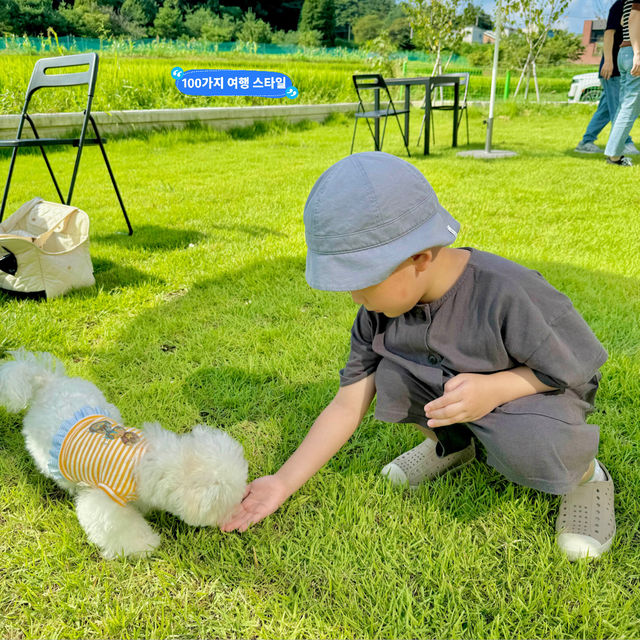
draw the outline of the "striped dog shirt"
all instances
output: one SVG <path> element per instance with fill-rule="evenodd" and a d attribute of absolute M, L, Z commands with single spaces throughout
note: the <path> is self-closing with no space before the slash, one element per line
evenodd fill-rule
<path fill-rule="evenodd" d="M 54 439 L 50 454 L 49 469 L 54 477 L 66 479 L 70 481 L 101 489 L 122 507 L 128 502 L 136 499 L 136 484 L 133 472 L 136 464 L 145 453 L 148 443 L 140 429 L 126 428 L 107 416 L 100 409 L 85 407 L 61 425 Z"/>

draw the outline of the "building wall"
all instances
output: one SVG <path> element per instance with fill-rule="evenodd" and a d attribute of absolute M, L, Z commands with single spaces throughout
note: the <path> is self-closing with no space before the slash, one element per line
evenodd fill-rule
<path fill-rule="evenodd" d="M 584 47 L 584 52 L 577 61 L 584 64 L 598 64 L 601 57 L 601 49 L 602 39 L 600 36 L 601 28 L 600 21 L 589 20 L 585 20 L 583 24 L 582 44 Z"/>

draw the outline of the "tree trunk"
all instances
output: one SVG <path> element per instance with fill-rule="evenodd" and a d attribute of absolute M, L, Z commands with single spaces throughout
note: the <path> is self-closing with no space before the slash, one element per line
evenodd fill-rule
<path fill-rule="evenodd" d="M 539 105 L 540 101 L 540 94 L 538 84 L 536 67 L 535 60 L 532 62 L 533 72 L 534 84 L 536 92 L 537 102 Z"/>
<path fill-rule="evenodd" d="M 531 53 L 529 52 L 521 73 L 516 89 L 514 93 L 514 100 L 517 95 L 521 86 L 521 84 L 525 76 L 529 69 L 530 59 Z M 526 99 L 526 94 L 525 97 Z"/>
<path fill-rule="evenodd" d="M 447 71 L 446 70 L 454 54 L 451 52 L 447 61 L 445 64 L 443 71 Z"/>
<path fill-rule="evenodd" d="M 440 46 L 439 44 L 437 50 L 436 55 L 436 59 L 432 72 L 432 76 L 438 75 L 441 71 L 441 51 Z"/>

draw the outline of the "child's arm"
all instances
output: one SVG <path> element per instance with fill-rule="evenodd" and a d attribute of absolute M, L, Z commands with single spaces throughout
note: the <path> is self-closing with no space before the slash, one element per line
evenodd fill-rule
<path fill-rule="evenodd" d="M 444 394 L 424 407 L 429 427 L 438 427 L 463 422 L 472 422 L 486 415 L 498 406 L 521 397 L 553 390 L 555 389 L 540 381 L 529 367 L 523 366 L 491 374 L 476 374 L 470 373 L 460 374 L 447 381 L 444 386 Z"/>
<path fill-rule="evenodd" d="M 220 528 L 224 531 L 231 531 L 235 529 L 242 531 L 271 514 L 326 463 L 347 441 L 356 429 L 368 409 L 375 394 L 375 373 L 360 381 L 340 388 L 333 400 L 319 416 L 298 448 L 275 474 L 258 478 L 248 485 L 243 501 L 234 511 L 227 522 Z"/>

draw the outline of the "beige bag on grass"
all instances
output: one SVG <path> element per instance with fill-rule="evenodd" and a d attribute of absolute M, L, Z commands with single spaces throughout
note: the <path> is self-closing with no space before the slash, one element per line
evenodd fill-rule
<path fill-rule="evenodd" d="M 71 289 L 95 284 L 92 264 L 89 252 L 89 218 L 85 212 L 71 206 L 45 201 L 40 198 L 35 198 L 20 207 L 17 211 L 0 224 L 0 289 L 32 297 L 42 297 L 53 298 Z"/>

